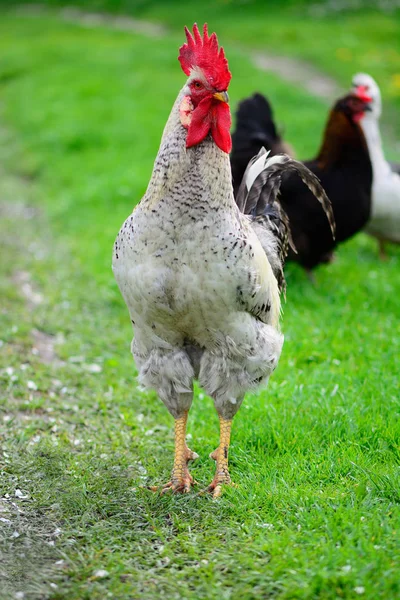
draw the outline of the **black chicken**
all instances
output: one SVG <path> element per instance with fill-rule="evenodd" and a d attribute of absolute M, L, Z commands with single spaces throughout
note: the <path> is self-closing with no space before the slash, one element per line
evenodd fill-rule
<path fill-rule="evenodd" d="M 239 105 L 236 114 L 236 129 L 232 137 L 233 147 L 232 145 L 231 160 L 234 193 L 236 194 L 239 188 L 244 173 L 249 162 L 259 151 L 262 146 L 269 152 L 269 156 L 273 156 L 277 154 L 285 153 L 294 158 L 294 152 L 290 145 L 284 142 L 281 137 L 275 124 L 273 114 L 272 108 L 268 100 L 261 93 L 255 93 L 253 96 L 242 101 Z"/>

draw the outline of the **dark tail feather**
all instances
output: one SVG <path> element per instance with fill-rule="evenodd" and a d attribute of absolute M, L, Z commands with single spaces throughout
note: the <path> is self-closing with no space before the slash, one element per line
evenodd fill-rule
<path fill-rule="evenodd" d="M 321 204 L 326 214 L 332 233 L 333 238 L 335 238 L 335 222 L 331 203 L 317 176 L 310 171 L 304 164 L 284 154 L 269 158 L 265 148 L 262 148 L 258 154 L 250 161 L 237 194 L 236 202 L 241 212 L 255 216 L 263 214 L 267 206 L 275 203 L 281 184 L 282 174 L 287 171 L 295 171 Z"/>
<path fill-rule="evenodd" d="M 330 225 L 333 237 L 335 237 L 335 223 L 331 203 L 317 176 L 301 163 L 283 154 L 269 158 L 265 148 L 261 148 L 258 154 L 249 162 L 236 196 L 236 202 L 241 212 L 251 217 L 253 222 L 261 225 L 274 234 L 277 241 L 277 250 L 281 268 L 275 267 L 274 272 L 281 287 L 284 287 L 283 268 L 289 245 L 296 252 L 290 231 L 289 220 L 279 201 L 279 192 L 283 173 L 287 171 L 293 171 L 297 173 L 323 207 Z"/>

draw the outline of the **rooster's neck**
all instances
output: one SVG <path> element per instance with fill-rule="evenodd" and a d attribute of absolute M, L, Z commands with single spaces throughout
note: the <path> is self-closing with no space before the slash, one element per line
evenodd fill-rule
<path fill-rule="evenodd" d="M 182 126 L 179 109 L 184 95 L 184 88 L 177 97 L 163 132 L 160 147 L 154 165 L 152 176 L 147 190 L 142 202 L 153 205 L 160 202 L 175 203 L 188 201 L 213 207 L 229 206 L 236 207 L 233 195 L 232 180 L 229 155 L 218 148 L 210 134 L 199 144 L 190 148 L 186 148 L 187 130 Z"/>

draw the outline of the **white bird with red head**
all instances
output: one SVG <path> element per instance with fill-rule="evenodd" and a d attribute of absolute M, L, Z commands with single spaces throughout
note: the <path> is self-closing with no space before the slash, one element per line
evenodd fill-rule
<path fill-rule="evenodd" d="M 196 456 L 187 446 L 185 439 L 187 417 L 193 398 L 194 378 L 213 399 L 220 421 L 220 444 L 212 456 L 217 464 L 215 477 L 208 489 L 218 497 L 223 485 L 229 483 L 228 452 L 232 418 L 238 410 L 246 392 L 266 382 L 277 365 L 284 339 L 279 329 L 280 291 L 283 285 L 283 262 L 287 245 L 287 224 L 276 201 L 282 170 L 295 163 L 286 156 L 276 157 L 269 173 L 269 160 L 258 161 L 244 185 L 241 200 L 243 215 L 234 200 L 229 157 L 231 146 L 230 127 L 231 121 L 227 91 L 231 77 L 227 61 L 214 33 L 210 37 L 205 24 L 202 37 L 195 24 L 192 36 L 186 28 L 187 43 L 180 48 L 179 61 L 188 78 L 173 107 L 164 131 L 151 178 L 145 195 L 121 228 L 114 247 L 113 268 L 116 279 L 129 310 L 134 332 L 132 350 L 139 372 L 139 380 L 145 387 L 155 389 L 175 420 L 175 458 L 170 482 L 163 489 L 188 493 L 193 482 L 187 463 Z M 311 183 L 322 198 L 323 193 L 315 177 Z M 305 167 L 297 165 L 306 181 L 311 185 Z M 262 190 L 266 188 L 261 205 L 257 202 Z"/>
<path fill-rule="evenodd" d="M 378 240 L 381 258 L 386 257 L 385 242 L 400 243 L 400 176 L 398 172 L 400 167 L 390 164 L 385 157 L 379 127 L 379 121 L 382 110 L 381 94 L 377 83 L 369 74 L 359 73 L 353 77 L 351 92 L 361 99 L 368 102 L 369 110 L 364 113 L 360 121 L 367 143 L 373 170 L 372 205 L 371 217 L 366 228 L 367 232 Z"/>

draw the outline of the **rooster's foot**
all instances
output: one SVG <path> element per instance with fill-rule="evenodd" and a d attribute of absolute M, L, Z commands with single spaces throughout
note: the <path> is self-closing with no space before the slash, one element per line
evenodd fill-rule
<path fill-rule="evenodd" d="M 231 480 L 230 475 L 228 469 L 227 463 L 221 465 L 219 469 L 217 466 L 217 471 L 213 480 L 209 486 L 207 487 L 205 491 L 212 494 L 213 498 L 217 498 L 222 495 L 222 490 L 224 485 L 228 485 L 236 487 L 234 483 Z M 216 461 L 218 466 L 218 459 L 219 447 L 214 452 L 210 453 L 210 458 Z"/>
<path fill-rule="evenodd" d="M 218 473 L 214 478 L 210 485 L 206 488 L 205 492 L 212 493 L 213 498 L 217 498 L 221 496 L 222 492 L 224 486 L 228 485 L 234 487 L 238 487 L 231 481 L 229 473 Z"/>
<path fill-rule="evenodd" d="M 234 485 L 231 480 L 228 468 L 228 453 L 230 441 L 230 436 L 232 420 L 230 419 L 226 419 L 219 414 L 220 426 L 220 443 L 216 450 L 210 454 L 210 458 L 216 461 L 216 472 L 213 480 L 205 491 L 213 494 L 213 498 L 217 498 L 222 494 L 223 485 Z"/>
<path fill-rule="evenodd" d="M 198 484 L 193 478 L 190 473 L 187 466 L 189 461 L 197 459 L 199 455 L 185 445 L 182 459 L 176 456 L 176 462 L 172 471 L 171 479 L 168 483 L 164 485 L 161 491 L 162 494 L 171 491 L 174 493 L 188 493 L 193 485 Z"/>
<path fill-rule="evenodd" d="M 178 474 L 172 473 L 171 479 L 168 483 L 164 485 L 161 491 L 161 495 L 171 491 L 174 493 L 187 493 L 191 490 L 191 485 L 196 485 L 197 483 L 189 472 L 187 466 L 183 471 Z"/>

